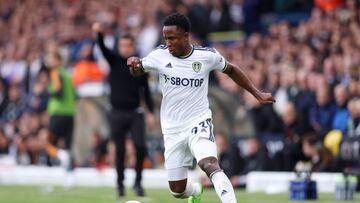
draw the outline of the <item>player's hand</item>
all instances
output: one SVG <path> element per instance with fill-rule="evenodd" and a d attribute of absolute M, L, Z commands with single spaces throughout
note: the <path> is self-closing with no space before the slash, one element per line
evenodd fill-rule
<path fill-rule="evenodd" d="M 256 96 L 256 97 L 260 104 L 271 104 L 276 102 L 271 93 L 259 92 Z"/>
<path fill-rule="evenodd" d="M 128 58 L 127 63 L 128 68 L 129 66 L 130 74 L 137 77 L 138 76 L 140 76 L 144 73 L 142 67 L 141 60 L 137 57 L 133 57 L 135 56 Z"/>
<path fill-rule="evenodd" d="M 134 57 L 129 57 L 127 61 L 127 65 L 130 69 L 134 69 L 135 70 L 141 67 L 141 62 L 139 58 L 137 57 L 136 57 L 132 56 Z"/>
<path fill-rule="evenodd" d="M 100 32 L 104 31 L 103 30 L 103 27 L 102 26 L 99 22 L 95 22 L 92 26 L 92 30 L 97 33 Z"/>

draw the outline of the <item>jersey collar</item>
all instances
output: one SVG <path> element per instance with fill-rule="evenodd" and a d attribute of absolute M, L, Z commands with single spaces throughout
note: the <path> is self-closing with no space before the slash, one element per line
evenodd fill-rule
<path fill-rule="evenodd" d="M 184 59 L 190 57 L 194 51 L 194 47 L 191 43 L 191 51 L 189 52 L 190 53 L 184 56 L 179 56 L 178 58 Z"/>

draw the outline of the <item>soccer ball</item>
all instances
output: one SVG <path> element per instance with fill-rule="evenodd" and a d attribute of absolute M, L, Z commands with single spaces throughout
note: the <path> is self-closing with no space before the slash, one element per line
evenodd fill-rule
<path fill-rule="evenodd" d="M 130 200 L 124 203 L 142 203 L 136 200 Z"/>

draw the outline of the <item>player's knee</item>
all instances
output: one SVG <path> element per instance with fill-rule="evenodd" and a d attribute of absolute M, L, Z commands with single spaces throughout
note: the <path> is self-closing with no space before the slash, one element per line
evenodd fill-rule
<path fill-rule="evenodd" d="M 183 184 L 174 184 L 170 183 L 170 189 L 171 193 L 175 196 L 175 194 L 180 194 L 184 192 L 186 188 L 186 183 L 185 185 Z"/>
<path fill-rule="evenodd" d="M 205 158 L 201 160 L 200 160 L 198 164 L 201 169 L 209 176 L 215 171 L 220 170 L 220 167 L 218 161 L 215 157 L 207 157 L 209 158 Z"/>

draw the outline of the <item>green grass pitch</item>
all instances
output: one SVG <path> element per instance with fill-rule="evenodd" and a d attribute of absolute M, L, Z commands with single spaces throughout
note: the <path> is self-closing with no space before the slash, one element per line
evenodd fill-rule
<path fill-rule="evenodd" d="M 131 189 L 126 190 L 127 197 L 117 199 L 115 197 L 114 188 L 94 188 L 80 187 L 69 190 L 67 190 L 61 187 L 55 187 L 53 191 L 49 192 L 50 191 L 45 192 L 42 187 L 28 186 L 8 186 L 0 185 L 0 203 L 123 203 L 129 200 L 137 200 L 143 203 L 186 203 L 186 200 L 178 200 L 173 198 L 166 189 L 146 189 L 147 197 L 140 198 L 136 197 Z M 289 201 L 287 194 L 267 195 L 263 193 L 247 193 L 243 190 L 236 190 L 236 194 L 239 203 L 297 203 L 301 202 L 311 203 L 315 202 L 318 203 L 344 203 L 359 202 L 360 198 L 360 193 L 357 193 L 356 197 L 356 201 L 336 201 L 333 194 L 319 194 L 319 200 L 315 201 Z M 218 203 L 220 202 L 212 189 L 208 189 L 204 191 L 202 203 Z"/>

